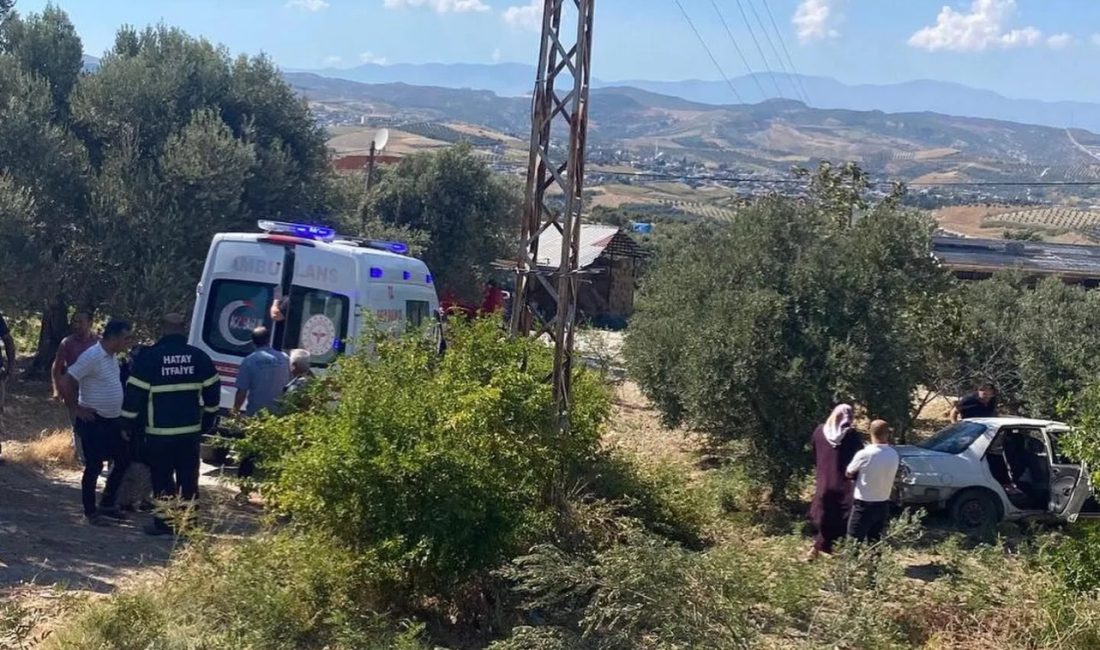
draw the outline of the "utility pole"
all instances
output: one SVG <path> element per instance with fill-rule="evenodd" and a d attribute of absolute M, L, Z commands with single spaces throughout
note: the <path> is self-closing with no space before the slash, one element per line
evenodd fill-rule
<path fill-rule="evenodd" d="M 389 135 L 389 129 L 383 128 L 374 134 L 370 143 L 368 159 L 366 165 L 366 173 L 364 195 L 365 200 L 369 200 L 369 196 L 372 185 L 376 157 L 377 153 L 382 152 L 388 143 Z M 361 215 L 361 221 L 360 236 L 367 237 L 366 229 L 367 213 L 364 204 L 364 208 Z"/>
<path fill-rule="evenodd" d="M 376 150 L 375 141 L 371 140 L 367 163 L 365 166 L 366 175 L 364 193 L 365 201 L 369 201 L 369 197 L 374 170 Z M 360 236 L 365 237 L 369 236 L 366 232 L 367 212 L 366 213 L 367 204 L 363 203 L 361 214 Z"/>
<path fill-rule="evenodd" d="M 532 105 L 532 123 L 525 200 L 522 222 L 512 323 L 513 333 L 538 336 L 549 333 L 554 343 L 553 387 L 558 418 L 563 432 L 569 432 L 569 420 L 577 286 L 579 273 L 578 265 L 589 91 L 594 0 L 544 0 L 539 61 Z M 554 302 L 554 317 L 548 322 L 541 322 L 532 305 L 533 291 L 542 286 Z M 552 227 L 561 233 L 561 250 L 540 250 L 540 236 Z M 539 270 L 540 253 L 543 258 L 559 257 L 557 272 L 544 273 Z"/>

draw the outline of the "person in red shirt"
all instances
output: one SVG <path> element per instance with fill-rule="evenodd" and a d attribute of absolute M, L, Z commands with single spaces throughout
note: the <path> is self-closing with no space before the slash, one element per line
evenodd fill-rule
<path fill-rule="evenodd" d="M 58 349 L 51 369 L 53 392 L 53 397 L 56 401 L 61 399 L 59 388 L 60 383 L 70 367 L 77 361 L 83 353 L 98 343 L 101 338 L 92 331 L 92 315 L 86 311 L 79 311 L 74 313 L 70 324 L 71 328 L 71 334 L 63 339 Z M 75 454 L 79 462 L 84 463 L 83 448 L 74 423 L 73 434 L 73 443 Z"/>
<path fill-rule="evenodd" d="M 77 311 L 73 316 L 70 324 L 71 328 L 71 334 L 63 339 L 58 349 L 52 367 L 52 382 L 54 399 L 60 399 L 59 384 L 70 366 L 87 350 L 99 342 L 99 336 L 92 332 L 92 319 L 91 314 L 85 311 Z"/>
<path fill-rule="evenodd" d="M 489 280 L 485 290 L 480 311 L 481 315 L 491 315 L 504 310 L 505 302 L 505 293 L 494 280 Z"/>

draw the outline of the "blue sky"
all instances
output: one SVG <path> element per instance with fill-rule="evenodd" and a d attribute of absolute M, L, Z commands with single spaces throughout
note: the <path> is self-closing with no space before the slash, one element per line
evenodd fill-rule
<path fill-rule="evenodd" d="M 752 6 L 770 28 L 765 5 L 773 14 L 798 72 L 833 77 L 847 83 L 885 83 L 932 78 L 988 88 L 1016 97 L 1100 101 L 1100 0 L 679 0 L 729 76 L 746 72 L 715 12 L 716 3 L 749 61 L 759 72 L 763 67 L 737 6 L 740 1 L 757 32 Z M 267 53 L 285 68 L 348 67 L 367 60 L 392 63 L 516 61 L 534 63 L 538 35 L 532 30 L 541 0 L 53 0 L 70 14 L 91 54 L 98 55 L 111 45 L 116 28 L 123 24 L 145 25 L 162 21 L 228 46 L 234 52 Z M 593 73 L 603 80 L 721 78 L 673 0 L 597 0 Z M 47 0 L 17 0 L 17 9 L 24 12 L 41 10 Z M 760 42 L 773 68 L 778 68 L 768 44 Z"/>

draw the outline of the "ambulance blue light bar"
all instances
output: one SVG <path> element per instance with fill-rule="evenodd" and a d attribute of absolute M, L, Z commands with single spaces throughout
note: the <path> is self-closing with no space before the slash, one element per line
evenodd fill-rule
<path fill-rule="evenodd" d="M 409 248 L 407 244 L 400 242 L 380 240 L 366 240 L 366 245 L 371 248 L 389 251 L 399 255 L 405 255 L 409 253 Z"/>
<path fill-rule="evenodd" d="M 305 239 L 329 242 L 335 239 L 336 231 L 332 228 L 324 226 L 265 220 L 261 220 L 256 223 L 262 231 L 274 234 L 288 235 Z"/>

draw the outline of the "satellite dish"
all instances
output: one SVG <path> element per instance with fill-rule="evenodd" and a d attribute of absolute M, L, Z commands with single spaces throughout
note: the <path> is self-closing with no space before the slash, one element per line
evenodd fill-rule
<path fill-rule="evenodd" d="M 389 136 L 389 130 L 386 128 L 381 128 L 375 135 L 373 141 L 373 145 L 376 151 L 380 151 L 383 150 L 388 142 Z"/>

